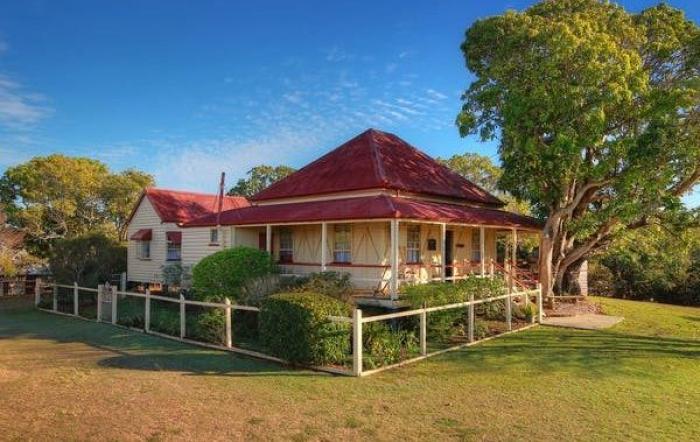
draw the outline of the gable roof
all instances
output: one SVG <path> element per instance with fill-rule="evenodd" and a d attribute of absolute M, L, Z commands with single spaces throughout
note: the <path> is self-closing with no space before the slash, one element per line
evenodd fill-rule
<path fill-rule="evenodd" d="M 386 189 L 460 199 L 471 202 L 502 207 L 502 202 L 490 193 L 459 175 L 395 135 L 373 129 L 369 129 L 294 173 L 279 181 L 250 198 L 256 201 L 334 193 L 348 191 L 375 189 Z"/>
<path fill-rule="evenodd" d="M 161 220 L 161 222 L 174 223 L 185 223 L 198 218 L 211 214 L 217 215 L 218 207 L 218 195 L 156 188 L 148 188 L 144 190 L 129 219 L 129 223 L 140 205 L 144 197 L 148 199 Z M 246 207 L 250 205 L 247 199 L 243 197 L 224 196 L 222 207 L 222 211 L 226 211 Z"/>

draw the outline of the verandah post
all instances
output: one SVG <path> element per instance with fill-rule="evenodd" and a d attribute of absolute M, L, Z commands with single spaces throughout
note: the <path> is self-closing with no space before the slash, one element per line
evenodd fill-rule
<path fill-rule="evenodd" d="M 53 289 L 53 306 L 52 304 L 53 311 L 57 311 L 58 304 L 57 303 L 58 289 L 58 285 L 55 283 L 54 282 Z"/>
<path fill-rule="evenodd" d="M 112 306 L 111 319 L 112 324 L 116 324 L 117 323 L 118 315 L 118 303 L 117 305 L 118 299 L 117 288 L 118 287 L 115 286 L 111 287 L 111 292 L 110 294 L 112 303 L 111 306 Z"/>
<path fill-rule="evenodd" d="M 148 288 L 145 293 L 145 305 L 144 326 L 144 330 L 149 333 L 150 327 L 150 320 L 151 306 L 150 291 Z"/>
<path fill-rule="evenodd" d="M 97 290 L 97 297 L 96 316 L 96 320 L 97 322 L 101 322 L 102 318 L 102 309 L 103 293 L 104 285 L 100 284 L 99 283 Z"/>
<path fill-rule="evenodd" d="M 390 248 L 391 246 L 390 255 L 391 261 L 390 263 L 391 267 L 390 296 L 391 300 L 397 299 L 398 293 L 398 264 L 399 260 L 398 253 L 399 231 L 399 223 L 398 219 L 392 219 L 390 222 Z"/>
<path fill-rule="evenodd" d="M 40 303 L 41 293 L 42 288 L 41 287 L 41 279 L 36 277 L 35 282 L 35 307 L 38 307 Z"/>
<path fill-rule="evenodd" d="M 185 299 L 182 293 L 179 297 L 180 307 L 180 339 L 184 339 L 186 335 L 186 308 Z"/>
<path fill-rule="evenodd" d="M 225 341 L 226 347 L 231 348 L 232 346 L 232 333 L 231 306 L 231 302 L 228 296 L 225 300 Z"/>
<path fill-rule="evenodd" d="M 508 296 L 505 300 L 506 304 L 505 308 L 506 314 L 506 319 L 507 327 L 508 331 L 512 331 L 512 294 L 508 292 Z"/>
<path fill-rule="evenodd" d="M 321 225 L 321 271 L 324 272 L 327 270 L 327 222 L 322 222 Z"/>
<path fill-rule="evenodd" d="M 353 323 L 353 340 L 352 344 L 353 354 L 353 376 L 361 376 L 363 370 L 362 343 L 362 310 L 356 308 L 353 311 L 352 325 Z"/>
<path fill-rule="evenodd" d="M 468 320 L 468 338 L 469 342 L 474 342 L 475 313 L 474 302 L 474 296 L 472 292 L 469 297 Z"/>
<path fill-rule="evenodd" d="M 79 316 L 79 292 L 78 285 L 77 281 L 74 281 L 73 293 L 74 303 L 74 307 L 73 312 L 75 316 Z"/>
<path fill-rule="evenodd" d="M 427 313 L 423 305 L 423 309 L 420 315 L 420 351 L 422 356 L 427 355 Z"/>
<path fill-rule="evenodd" d="M 481 276 L 484 277 L 486 273 L 485 250 L 485 229 L 482 225 L 480 228 L 480 258 L 481 272 Z"/>
<path fill-rule="evenodd" d="M 127 274 L 126 272 L 122 272 L 120 276 L 120 286 L 119 290 L 122 292 L 126 292 L 127 286 Z"/>
<path fill-rule="evenodd" d="M 441 279 L 443 282 L 446 281 L 446 270 L 447 266 L 446 257 L 446 226 L 445 222 L 440 224 L 441 228 Z"/>

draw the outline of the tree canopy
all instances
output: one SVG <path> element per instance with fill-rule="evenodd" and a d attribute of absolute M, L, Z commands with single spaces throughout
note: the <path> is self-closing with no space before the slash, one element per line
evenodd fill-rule
<path fill-rule="evenodd" d="M 9 224 L 22 230 L 26 235 L 27 245 L 41 257 L 47 253 L 46 246 L 56 239 L 77 237 L 89 233 L 102 232 L 115 239 L 123 237 L 126 220 L 142 189 L 153 184 L 153 177 L 137 170 L 127 170 L 114 174 L 101 162 L 86 158 L 51 155 L 44 157 L 35 157 L 25 163 L 9 168 L 0 179 L 0 200 L 5 206 Z"/>
<path fill-rule="evenodd" d="M 242 178 L 237 181 L 236 185 L 231 188 L 227 194 L 233 196 L 239 196 L 250 197 L 268 187 L 275 182 L 295 172 L 295 169 L 284 165 L 278 166 L 271 166 L 262 164 L 254 167 L 247 172 L 247 178 Z"/>
<path fill-rule="evenodd" d="M 482 139 L 498 139 L 503 172 L 498 185 L 516 197 L 531 201 L 538 215 L 547 218 L 543 233 L 540 274 L 546 292 L 571 290 L 566 275 L 594 252 L 606 246 L 619 232 L 670 219 L 677 221 L 683 208 L 680 198 L 694 187 L 700 178 L 700 76 L 700 29 L 679 10 L 662 4 L 633 15 L 614 3 L 591 0 L 543 1 L 522 12 L 511 11 L 476 22 L 467 31 L 462 48 L 468 69 L 477 77 L 463 95 L 463 107 L 456 120 L 462 135 L 479 134 Z"/>
<path fill-rule="evenodd" d="M 488 157 L 474 153 L 467 152 L 463 154 L 457 154 L 447 159 L 438 158 L 438 161 L 445 165 L 458 174 L 481 187 L 487 191 L 495 195 L 506 203 L 505 210 L 527 215 L 531 215 L 531 209 L 528 202 L 516 199 L 512 195 L 498 188 L 500 178 L 503 172 L 501 168 Z"/>

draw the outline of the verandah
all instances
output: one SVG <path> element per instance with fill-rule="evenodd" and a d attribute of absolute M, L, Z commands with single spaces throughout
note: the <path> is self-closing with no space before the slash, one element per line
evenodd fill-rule
<path fill-rule="evenodd" d="M 441 281 L 454 281 L 473 275 L 485 277 L 503 274 L 511 290 L 534 288 L 519 281 L 519 275 L 528 274 L 529 281 L 536 284 L 536 279 L 529 270 L 517 270 L 518 239 L 524 234 L 539 235 L 537 230 L 495 225 L 480 225 L 404 219 L 352 220 L 231 226 L 231 245 L 257 246 L 268 251 L 280 265 L 284 276 L 297 276 L 320 271 L 336 271 L 350 274 L 351 280 L 355 286 L 376 295 L 387 295 L 390 300 L 398 300 L 401 285 Z M 505 236 L 506 249 L 499 263 L 497 259 L 497 236 Z"/>

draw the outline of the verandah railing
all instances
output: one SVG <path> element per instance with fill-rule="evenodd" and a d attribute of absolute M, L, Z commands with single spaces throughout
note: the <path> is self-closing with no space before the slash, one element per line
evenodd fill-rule
<path fill-rule="evenodd" d="M 471 295 L 468 301 L 445 305 L 422 308 L 364 317 L 362 310 L 355 308 L 351 317 L 328 316 L 327 321 L 348 324 L 351 328 L 351 365 L 344 367 L 308 367 L 316 370 L 345 375 L 364 376 L 419 361 L 437 355 L 469 346 L 518 331 L 524 330 L 542 322 L 542 291 L 538 288 L 534 290 L 522 291 L 477 300 Z M 99 285 L 97 289 L 82 287 L 75 285 L 50 284 L 37 284 L 35 291 L 35 304 L 37 308 L 53 313 L 111 324 L 191 344 L 233 352 L 285 364 L 285 360 L 268 354 L 234 345 L 232 337 L 232 311 L 260 312 L 259 307 L 232 304 L 228 298 L 223 303 L 188 300 L 181 295 L 177 298 L 143 293 L 120 291 L 115 287 L 107 285 Z M 363 325 L 381 321 L 390 321 L 412 317 L 418 317 L 419 343 L 419 354 L 394 363 L 366 370 L 363 355 Z M 467 308 L 468 321 L 466 342 L 428 351 L 428 314 Z M 188 338 L 187 333 L 187 306 L 191 307 L 221 309 L 224 314 L 224 341 L 222 345 Z M 475 336 L 476 306 L 493 302 L 505 302 L 506 332 L 480 339 Z M 179 307 L 179 334 L 167 334 L 152 329 L 152 311 L 154 302 L 164 302 Z M 130 298 L 143 300 L 143 328 L 119 325 L 119 304 Z M 537 305 L 537 314 L 532 323 L 516 329 L 513 325 L 512 305 L 516 299 L 527 305 L 533 296 Z"/>

